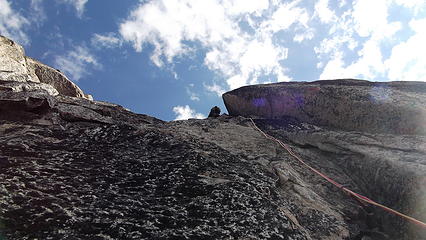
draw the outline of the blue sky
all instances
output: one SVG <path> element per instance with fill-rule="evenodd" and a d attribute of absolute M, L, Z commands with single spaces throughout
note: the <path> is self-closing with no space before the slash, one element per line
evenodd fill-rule
<path fill-rule="evenodd" d="M 221 97 L 223 92 L 245 85 L 282 81 L 310 81 L 319 79 L 358 78 L 376 81 L 426 81 L 426 4 L 424 0 L 321 0 L 317 1 L 305 0 L 288 1 L 272 0 L 118 0 L 0 0 L 0 33 L 24 45 L 27 55 L 35 58 L 62 71 L 85 91 L 97 100 L 117 103 L 135 112 L 147 114 L 165 120 L 205 117 L 212 106 L 217 105 L 225 112 Z"/>

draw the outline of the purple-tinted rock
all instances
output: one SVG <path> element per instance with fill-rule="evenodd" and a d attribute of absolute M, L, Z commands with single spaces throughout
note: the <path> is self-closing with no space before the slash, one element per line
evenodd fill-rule
<path fill-rule="evenodd" d="M 249 86 L 243 87 L 223 94 L 224 103 L 230 115 L 237 116 L 253 116 L 262 118 L 279 119 L 285 117 L 293 117 L 305 122 L 322 126 L 346 130 L 361 131 L 379 133 L 408 134 L 426 134 L 426 83 L 420 82 L 372 82 L 361 80 L 342 79 L 311 82 L 288 82 Z"/>

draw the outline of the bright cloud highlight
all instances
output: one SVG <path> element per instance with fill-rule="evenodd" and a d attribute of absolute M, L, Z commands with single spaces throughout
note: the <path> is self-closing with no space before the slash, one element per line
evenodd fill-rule
<path fill-rule="evenodd" d="M 91 43 L 94 47 L 113 48 L 118 47 L 122 45 L 122 39 L 116 36 L 115 33 L 108 33 L 103 35 L 101 34 L 93 34 L 92 38 L 91 39 Z"/>
<path fill-rule="evenodd" d="M 396 81 L 425 81 L 424 68 L 426 64 L 426 58 L 422 57 L 418 50 L 424 48 L 420 46 L 420 42 L 425 40 L 423 31 L 414 27 L 414 23 L 421 20 L 412 20 L 407 24 L 403 19 L 399 20 L 390 20 L 390 8 L 410 7 L 414 18 L 420 10 L 419 5 L 414 2 L 410 4 L 400 1 L 379 0 L 375 1 L 359 0 L 353 2 L 349 8 L 345 9 L 341 15 L 331 15 L 331 19 L 337 19 L 337 21 L 330 24 L 330 36 L 322 39 L 320 45 L 314 48 L 320 60 L 318 67 L 323 69 L 319 79 L 351 78 L 361 78 L 374 81 L 375 80 L 385 81 L 389 80 Z M 405 24 L 412 29 L 414 33 L 407 41 L 397 42 L 398 34 L 404 27 Z M 317 14 L 323 23 L 325 22 L 318 11 L 321 8 L 316 8 Z M 387 52 L 382 49 L 390 46 L 391 50 Z M 328 12 L 330 17 L 331 10 L 323 10 L 323 12 Z M 426 5 L 423 5 L 423 12 L 426 12 Z"/>
<path fill-rule="evenodd" d="M 410 28 L 416 33 L 406 41 L 399 44 L 392 48 L 391 54 L 389 58 L 383 63 L 388 70 L 388 74 L 389 80 L 426 81 L 426 59 L 425 55 L 426 51 L 425 45 L 426 41 L 426 18 L 418 20 L 412 20 L 409 24 Z"/>
<path fill-rule="evenodd" d="M 78 17 L 81 18 L 85 10 L 85 6 L 88 1 L 89 0 L 58 0 L 64 3 L 72 5 L 75 9 Z"/>
<path fill-rule="evenodd" d="M 91 73 L 90 72 L 90 68 L 100 69 L 102 66 L 97 60 L 95 56 L 91 53 L 87 47 L 81 46 L 77 46 L 73 49 L 64 54 L 66 55 L 56 56 L 54 62 L 54 66 L 65 73 L 66 75 L 70 76 L 70 80 L 77 81 Z"/>
<path fill-rule="evenodd" d="M 183 106 L 179 106 L 173 107 L 173 112 L 174 112 L 176 116 L 175 120 L 186 120 L 192 118 L 201 119 L 206 118 L 204 114 L 198 113 L 187 105 Z"/>
<path fill-rule="evenodd" d="M 311 70 L 319 69 L 320 73 L 317 77 L 305 80 L 340 78 L 362 78 L 372 80 L 422 80 L 425 60 L 415 55 L 419 51 L 409 51 L 413 47 L 418 47 L 417 43 L 423 39 L 423 35 L 414 29 L 406 20 L 391 16 L 391 9 L 405 9 L 411 11 L 413 18 L 409 21 L 420 21 L 419 17 L 426 14 L 426 5 L 421 1 L 379 0 L 375 1 L 363 0 L 348 1 L 322 0 L 315 2 L 299 0 L 292 1 L 260 0 L 206 0 L 201 2 L 194 0 L 152 0 L 140 3 L 120 25 L 119 32 L 124 41 L 131 43 L 136 51 L 143 51 L 148 44 L 154 47 L 151 57 L 152 62 L 159 67 L 169 64 L 173 65 L 176 58 L 186 57 L 195 51 L 205 51 L 203 64 L 223 78 L 223 84 L 216 80 L 204 85 L 206 90 L 217 93 L 249 84 L 300 79 L 296 73 L 287 67 L 286 62 L 297 58 L 298 52 L 289 53 L 291 49 L 303 47 L 303 51 L 314 50 L 318 60 Z M 395 42 L 400 31 L 409 24 L 415 34 L 404 42 Z M 390 47 L 390 51 L 384 53 L 384 47 Z M 400 63 L 397 68 L 396 57 Z M 400 56 L 404 50 L 406 55 Z"/>
<path fill-rule="evenodd" d="M 24 31 L 24 27 L 28 27 L 29 23 L 30 23 L 28 19 L 18 13 L 12 8 L 11 3 L 7 0 L 0 0 L 0 34 L 12 39 L 25 45 L 29 43 L 29 39 L 27 35 Z"/>
<path fill-rule="evenodd" d="M 229 88 L 236 88 L 243 85 L 258 83 L 259 75 L 274 75 L 279 80 L 284 81 L 289 79 L 279 62 L 287 58 L 287 48 L 276 44 L 273 39 L 273 31 L 282 19 L 287 20 L 294 17 L 298 18 L 300 14 L 307 14 L 300 12 L 295 13 L 290 16 L 277 18 L 274 22 L 265 23 L 271 31 L 251 34 L 239 25 L 243 22 L 247 24 L 248 28 L 261 27 L 256 21 L 270 6 L 270 2 L 266 0 L 225 1 L 209 0 L 202 1 L 192 0 L 158 0 L 140 4 L 120 26 L 120 33 L 124 40 L 132 44 L 136 51 L 142 51 L 147 43 L 155 47 L 150 58 L 158 67 L 162 67 L 165 63 L 172 64 L 175 58 L 184 56 L 199 49 L 193 49 L 187 42 L 199 43 L 207 52 L 205 56 L 204 63 L 209 69 L 218 73 L 224 78 Z"/>

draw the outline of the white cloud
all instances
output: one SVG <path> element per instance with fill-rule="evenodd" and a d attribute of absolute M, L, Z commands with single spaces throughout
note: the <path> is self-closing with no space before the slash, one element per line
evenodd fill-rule
<path fill-rule="evenodd" d="M 205 89 L 216 94 L 217 94 L 218 97 L 221 97 L 224 92 L 225 94 L 226 90 L 224 89 L 219 85 L 215 83 L 211 84 L 213 85 L 204 84 Z"/>
<path fill-rule="evenodd" d="M 200 101 L 200 99 L 198 95 L 199 94 L 196 94 L 192 92 L 191 94 L 190 92 L 190 99 L 193 101 Z"/>
<path fill-rule="evenodd" d="M 332 37 L 328 38 L 325 38 L 319 42 L 319 46 L 314 47 L 314 50 L 320 60 L 320 61 L 317 65 L 318 68 L 321 68 L 323 66 L 329 65 L 327 72 L 331 71 L 331 66 L 335 66 L 338 62 L 340 66 L 340 60 L 341 62 L 345 52 L 352 51 L 360 44 L 352 36 L 353 30 L 345 27 L 343 32 L 341 26 L 335 28 L 337 28 L 338 33 L 334 33 Z M 348 24 L 343 22 L 342 26 L 346 26 Z M 331 62 L 330 64 L 326 63 L 327 61 Z M 323 79 L 323 76 L 320 76 L 320 79 Z M 332 28 L 331 31 L 335 31 Z M 326 69 L 323 70 L 326 72 Z"/>
<path fill-rule="evenodd" d="M 373 1 L 365 0 L 358 0 L 353 3 L 353 12 L 352 14 L 357 32 L 361 37 L 366 37 L 370 36 L 372 32 L 378 31 L 380 32 L 387 24 L 387 5 L 386 0 L 377 0 Z"/>
<path fill-rule="evenodd" d="M 278 9 L 273 13 L 269 20 L 262 23 L 261 29 L 264 29 L 268 31 L 276 32 L 289 29 L 293 24 L 298 24 L 302 26 L 307 28 L 307 24 L 309 19 L 309 14 L 305 8 L 301 8 L 296 6 L 300 1 L 291 1 L 293 2 L 286 3 L 279 5 Z"/>
<path fill-rule="evenodd" d="M 0 0 L 0 34 L 12 39 L 13 40 L 25 45 L 29 43 L 29 39 L 27 35 L 24 31 L 24 28 L 28 27 L 29 23 L 30 23 L 28 19 L 13 10 L 9 1 L 7 0 Z"/>
<path fill-rule="evenodd" d="M 173 112 L 174 112 L 176 116 L 175 120 L 186 120 L 192 118 L 201 119 L 206 118 L 205 115 L 204 115 L 200 113 L 196 113 L 196 111 L 192 109 L 187 105 L 183 106 L 177 106 L 173 107 Z"/>
<path fill-rule="evenodd" d="M 44 10 L 43 4 L 43 0 L 31 0 L 30 4 L 31 12 L 31 21 L 40 26 L 47 20 L 47 16 Z"/>
<path fill-rule="evenodd" d="M 111 33 L 107 33 L 104 35 L 94 33 L 91 39 L 91 44 L 96 47 L 112 48 L 119 47 L 122 45 L 122 39 L 118 37 L 117 37 L 115 33 L 109 32 Z"/>
<path fill-rule="evenodd" d="M 238 15 L 246 13 L 253 13 L 257 16 L 260 16 L 263 10 L 268 9 L 269 5 L 269 1 L 267 0 L 233 0 L 229 1 L 223 1 L 224 7 L 228 11 L 230 15 Z"/>
<path fill-rule="evenodd" d="M 340 0 L 339 7 L 341 8 L 345 6 L 347 2 L 346 0 Z"/>
<path fill-rule="evenodd" d="M 371 39 L 363 44 L 363 48 L 358 52 L 359 58 L 354 62 L 348 66 L 344 67 L 344 63 L 342 59 L 342 54 L 336 55 L 332 60 L 328 62 L 324 69 L 323 73 L 321 74 L 320 79 L 352 78 L 374 79 L 381 76 L 385 73 L 385 68 L 381 51 L 377 41 Z"/>
<path fill-rule="evenodd" d="M 285 75 L 285 70 L 278 62 L 287 58 L 287 48 L 277 45 L 273 40 L 273 34 L 280 29 L 280 20 L 293 21 L 292 17 L 298 18 L 295 22 L 306 24 L 307 14 L 303 11 L 284 17 L 280 16 L 278 11 L 272 21 L 266 22 L 262 25 L 253 20 L 259 17 L 271 7 L 268 0 L 235 0 L 231 1 L 209 0 L 158 0 L 140 4 L 120 26 L 120 33 L 123 39 L 132 44 L 136 51 L 142 51 L 147 43 L 155 47 L 150 57 L 153 63 L 160 67 L 166 63 L 171 64 L 176 57 L 181 57 L 194 51 L 186 42 L 192 42 L 200 44 L 207 52 L 203 63 L 224 78 L 230 88 L 234 88 L 251 83 L 257 83 L 258 77 L 263 74 L 280 75 Z M 257 27 L 255 34 L 246 33 L 239 25 L 240 21 L 247 21 L 251 27 Z"/>
<path fill-rule="evenodd" d="M 85 10 L 85 4 L 89 1 L 87 0 L 58 0 L 64 3 L 72 5 L 75 9 L 78 17 L 81 18 Z"/>
<path fill-rule="evenodd" d="M 330 32 L 334 36 L 323 39 L 321 43 L 315 50 L 320 60 L 318 67 L 324 67 L 320 78 L 325 79 L 340 78 L 344 77 L 353 78 L 362 78 L 372 80 L 416 80 L 425 79 L 424 75 L 425 61 L 420 55 L 418 49 L 422 48 L 420 42 L 426 41 L 421 32 L 416 30 L 414 26 L 410 22 L 410 26 L 417 33 L 405 42 L 397 43 L 395 37 L 402 28 L 402 22 L 395 21 L 389 22 L 389 10 L 393 5 L 392 1 L 382 0 L 373 1 L 363 0 L 357 0 L 352 3 L 353 9 L 349 9 L 341 16 L 336 18 L 337 22 L 332 24 Z M 391 53 L 387 54 L 382 48 L 385 46 L 392 49 Z M 351 58 L 347 58 L 351 53 L 356 55 Z M 389 59 L 386 60 L 384 55 L 390 55 Z M 349 62 L 348 59 L 354 59 Z"/>
<path fill-rule="evenodd" d="M 314 38 L 314 30 L 312 29 L 306 29 L 308 30 L 304 30 L 304 32 L 295 34 L 294 39 L 293 37 L 293 41 L 300 43 L 304 41 L 305 40 L 310 40 Z"/>
<path fill-rule="evenodd" d="M 353 11 L 352 15 L 355 23 L 355 28 L 357 32 L 360 37 L 371 37 L 378 40 L 391 37 L 395 32 L 399 30 L 401 26 L 397 21 L 392 23 L 388 22 L 390 0 L 377 0 L 373 1 L 367 0 L 358 0 L 353 3 Z"/>
<path fill-rule="evenodd" d="M 319 78 L 324 80 L 333 79 L 346 78 L 350 78 L 354 77 L 347 71 L 346 70 L 343 65 L 344 65 L 341 54 L 335 56 L 329 61 L 328 61 L 324 68 L 322 73 Z"/>
<path fill-rule="evenodd" d="M 424 0 L 394 0 L 396 4 L 403 6 L 412 10 L 413 10 L 414 15 L 417 15 L 419 12 L 424 11 L 426 10 L 426 5 Z"/>
<path fill-rule="evenodd" d="M 405 16 L 389 15 L 403 8 L 413 14 L 411 19 L 418 19 L 426 10 L 424 0 L 403 1 L 399 0 L 366 0 L 340 1 L 320 0 L 315 2 L 304 0 L 283 1 L 283 0 L 151 0 L 140 2 L 120 25 L 119 31 L 121 39 L 126 42 L 132 44 L 135 50 L 140 52 L 146 49 L 149 44 L 154 49 L 151 53 L 151 61 L 159 67 L 172 69 L 177 58 L 192 56 L 197 50 L 205 53 L 203 64 L 220 77 L 204 84 L 205 89 L 220 96 L 224 91 L 245 85 L 275 81 L 291 81 L 290 73 L 300 80 L 299 74 L 304 75 L 299 68 L 288 69 L 285 64 L 294 60 L 299 61 L 313 49 L 318 58 L 317 67 L 321 71 L 320 78 L 361 78 L 373 80 L 399 79 L 423 79 L 424 60 L 420 58 L 418 51 L 408 49 L 423 49 L 418 45 L 424 40 L 419 30 L 412 36 L 403 36 L 398 34 L 410 34 L 406 26 L 408 22 Z M 305 70 L 314 72 L 315 64 L 311 68 Z M 198 99 L 188 93 L 192 101 Z M 399 58 L 402 62 L 396 67 Z"/>
<path fill-rule="evenodd" d="M 410 81 L 426 81 L 426 60 L 425 55 L 424 46 L 426 42 L 426 18 L 418 20 L 412 20 L 409 24 L 410 28 L 416 33 L 406 41 L 399 44 L 393 47 L 391 53 L 390 57 L 385 61 L 385 65 L 389 72 L 389 80 Z"/>
<path fill-rule="evenodd" d="M 200 99 L 199 94 L 198 94 L 194 92 L 193 92 L 192 88 L 196 85 L 193 84 L 189 84 L 188 88 L 187 86 L 186 89 L 187 93 L 192 101 L 200 101 Z"/>
<path fill-rule="evenodd" d="M 260 75 L 265 74 L 284 75 L 285 70 L 279 63 L 279 61 L 287 58 L 288 49 L 283 47 L 275 46 L 269 37 L 261 42 L 257 39 L 254 39 L 250 41 L 234 42 L 234 45 L 229 45 L 220 50 L 216 49 L 206 54 L 205 63 L 211 70 L 217 70 L 228 78 L 226 81 L 231 90 L 248 84 L 255 84 L 259 82 L 257 80 Z"/>
<path fill-rule="evenodd" d="M 90 74 L 90 67 L 98 69 L 102 67 L 93 54 L 91 54 L 88 48 L 83 46 L 78 46 L 73 49 L 69 51 L 64 55 L 60 56 L 56 56 L 54 59 L 54 66 L 66 74 L 70 76 L 71 80 L 77 81 L 86 76 Z"/>
<path fill-rule="evenodd" d="M 329 23 L 334 20 L 336 19 L 336 17 L 334 11 L 330 10 L 328 6 L 329 5 L 329 1 L 327 0 L 321 0 L 315 4 L 315 15 L 319 17 L 320 21 L 323 23 Z"/>

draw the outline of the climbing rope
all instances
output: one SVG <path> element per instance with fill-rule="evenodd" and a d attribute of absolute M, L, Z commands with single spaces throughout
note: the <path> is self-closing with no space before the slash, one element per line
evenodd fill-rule
<path fill-rule="evenodd" d="M 292 149 L 286 144 L 272 136 L 269 135 L 262 131 L 255 123 L 252 118 L 249 118 L 255 129 L 261 133 L 267 138 L 276 142 L 288 152 L 292 156 L 296 159 L 306 167 L 315 173 L 340 189 L 347 194 L 364 203 L 370 204 L 381 208 L 386 211 L 403 218 L 421 227 L 426 228 L 426 223 L 392 209 L 376 202 L 360 194 L 356 193 L 340 184 L 318 170 L 312 167 L 292 151 Z"/>

